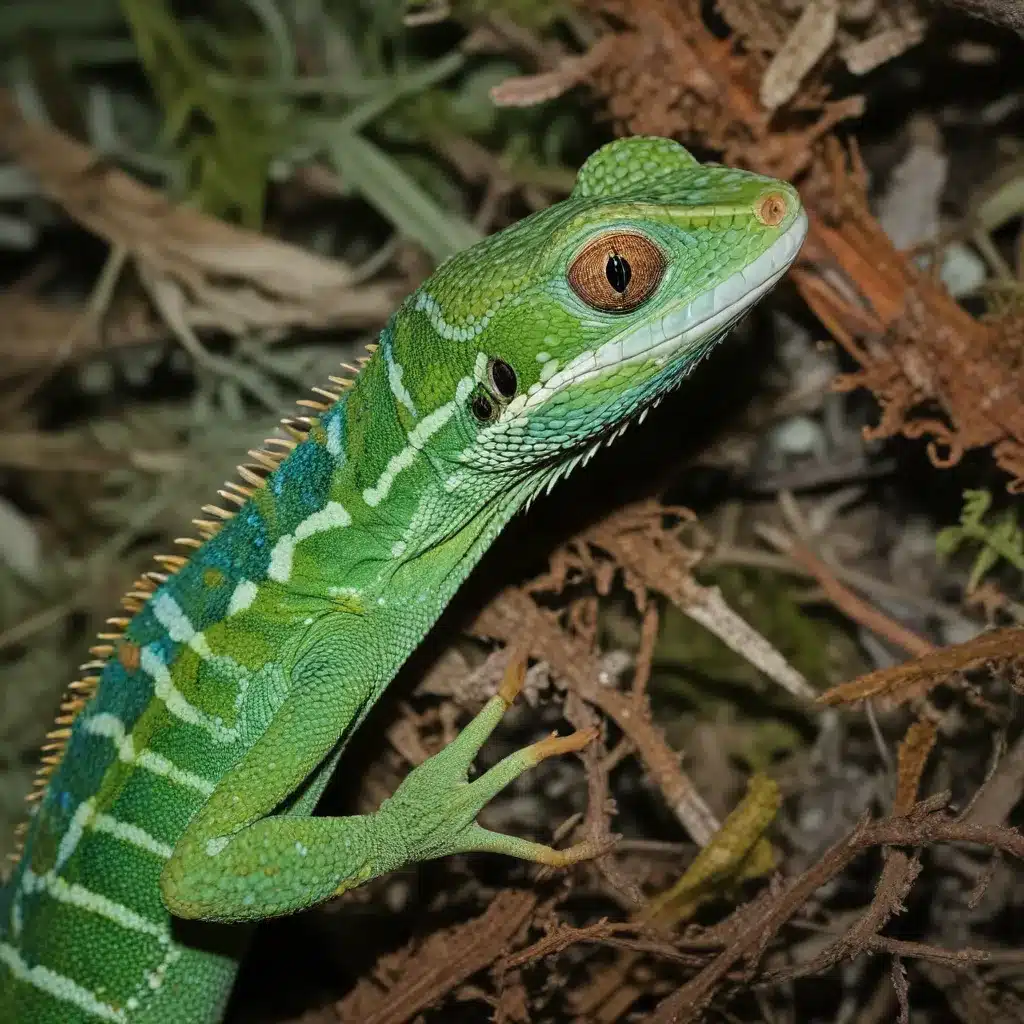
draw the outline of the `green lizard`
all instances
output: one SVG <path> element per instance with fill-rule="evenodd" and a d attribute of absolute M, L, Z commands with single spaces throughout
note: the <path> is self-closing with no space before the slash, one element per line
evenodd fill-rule
<path fill-rule="evenodd" d="M 481 828 L 475 817 L 495 794 L 539 759 L 585 745 L 587 734 L 551 738 L 513 754 L 470 783 L 470 764 L 514 696 L 515 685 L 506 685 L 448 747 L 412 771 L 376 813 L 339 819 L 311 815 L 348 739 L 509 518 L 662 398 L 787 271 L 804 239 L 808 223 L 795 189 L 781 181 L 698 161 L 669 139 L 634 137 L 609 144 L 585 162 L 571 196 L 449 259 L 399 307 L 355 378 L 340 379 L 276 440 L 220 492 L 233 511 L 208 506 L 188 557 L 169 555 L 125 597 L 130 617 L 111 619 L 58 721 L 18 863 L 0 898 L 0 1018 L 5 1024 L 188 1023 L 220 1021 L 250 927 L 242 923 L 306 908 L 406 863 L 467 851 L 498 851 L 527 860 L 563 866 L 594 852 L 585 845 L 560 851 Z"/>

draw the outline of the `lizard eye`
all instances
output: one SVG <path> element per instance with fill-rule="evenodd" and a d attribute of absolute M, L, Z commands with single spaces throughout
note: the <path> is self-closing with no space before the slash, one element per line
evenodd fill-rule
<path fill-rule="evenodd" d="M 489 370 L 491 383 L 498 395 L 505 399 L 510 399 L 515 396 L 517 387 L 517 376 L 514 369 L 505 361 L 499 359 L 495 359 L 490 362 Z"/>
<path fill-rule="evenodd" d="M 568 273 L 568 283 L 579 298 L 589 306 L 607 312 L 627 312 L 636 308 L 652 294 L 662 278 L 665 268 L 665 259 L 659 248 L 647 237 L 636 232 L 619 231 L 602 235 L 588 242 L 572 261 Z"/>

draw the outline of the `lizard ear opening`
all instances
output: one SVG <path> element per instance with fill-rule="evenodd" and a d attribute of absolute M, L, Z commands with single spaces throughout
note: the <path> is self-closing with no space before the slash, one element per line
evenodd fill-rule
<path fill-rule="evenodd" d="M 589 241 L 571 262 L 568 272 L 568 283 L 577 296 L 590 307 L 607 312 L 628 312 L 637 308 L 655 291 L 664 273 L 665 260 L 661 251 L 649 238 L 637 232 L 616 231 L 603 234 Z"/>
<path fill-rule="evenodd" d="M 469 409 L 478 422 L 485 424 L 490 423 L 497 419 L 500 409 L 487 392 L 482 388 L 477 388 L 472 394 L 469 400 Z"/>
<path fill-rule="evenodd" d="M 673 140 L 655 136 L 632 136 L 617 140 L 600 148 L 587 159 L 579 171 L 572 196 L 576 198 L 607 195 L 613 197 L 620 197 L 631 189 L 642 186 L 648 187 L 660 177 L 676 174 L 683 168 L 693 166 L 699 163 L 683 146 Z"/>

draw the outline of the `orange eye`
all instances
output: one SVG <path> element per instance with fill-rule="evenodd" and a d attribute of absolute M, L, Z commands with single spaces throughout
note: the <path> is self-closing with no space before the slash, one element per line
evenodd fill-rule
<path fill-rule="evenodd" d="M 644 235 L 634 232 L 615 232 L 599 236 L 588 243 L 575 258 L 569 268 L 568 281 L 575 294 L 589 306 L 607 312 L 625 312 L 635 309 L 653 293 L 660 281 L 665 268 L 665 259 L 657 246 Z"/>
<path fill-rule="evenodd" d="M 755 215 L 759 222 L 767 226 L 777 226 L 785 218 L 787 211 L 787 203 L 785 197 L 776 191 L 760 197 L 754 208 Z"/>

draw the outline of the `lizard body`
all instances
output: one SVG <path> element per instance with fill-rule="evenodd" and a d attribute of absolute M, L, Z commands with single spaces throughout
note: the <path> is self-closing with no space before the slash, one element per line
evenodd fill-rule
<path fill-rule="evenodd" d="M 0 1020 L 14 1024 L 211 1024 L 221 1018 L 251 921 L 308 907 L 409 861 L 484 849 L 551 864 L 568 864 L 590 850 L 557 850 L 484 830 L 474 818 L 501 788 L 537 761 L 587 742 L 580 734 L 532 745 L 467 783 L 471 761 L 515 694 L 500 692 L 449 746 L 413 771 L 374 815 L 317 818 L 310 813 L 352 733 L 509 518 L 673 387 L 791 265 L 807 229 L 796 191 L 786 183 L 723 167 L 703 165 L 669 140 L 637 137 L 605 146 L 586 162 L 571 196 L 446 261 L 394 314 L 365 366 L 291 428 L 297 441 L 279 440 L 222 493 L 234 511 L 211 508 L 188 557 L 170 556 L 127 597 L 131 617 L 113 620 L 54 734 L 58 747 L 40 786 L 19 862 L 0 896 Z"/>

